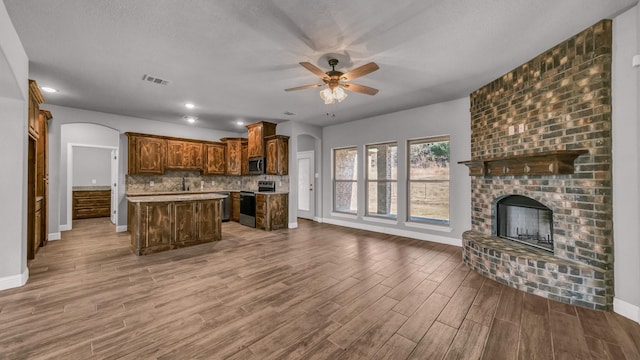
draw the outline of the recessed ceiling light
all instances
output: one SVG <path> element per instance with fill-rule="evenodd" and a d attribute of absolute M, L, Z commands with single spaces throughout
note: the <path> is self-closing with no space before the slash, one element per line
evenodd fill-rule
<path fill-rule="evenodd" d="M 236 121 L 236 123 L 239 127 L 240 126 L 244 125 L 244 121 L 240 120 Z"/>
<path fill-rule="evenodd" d="M 194 123 L 197 119 L 197 117 L 188 115 L 185 115 L 181 118 L 184 120 L 185 120 L 190 123 Z"/>
<path fill-rule="evenodd" d="M 195 105 L 192 103 L 185 103 L 185 105 L 184 106 L 189 109 L 191 109 L 195 108 Z"/>
<path fill-rule="evenodd" d="M 59 90 L 53 89 L 55 88 L 48 87 L 44 86 L 46 87 L 41 87 L 41 91 L 42 90 L 48 93 L 54 93 L 58 91 Z"/>

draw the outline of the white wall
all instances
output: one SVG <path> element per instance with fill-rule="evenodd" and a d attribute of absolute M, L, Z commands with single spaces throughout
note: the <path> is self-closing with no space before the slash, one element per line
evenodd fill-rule
<path fill-rule="evenodd" d="M 111 178 L 111 149 L 91 147 L 74 147 L 73 152 L 73 186 L 110 186 Z M 119 143 L 119 136 L 117 139 Z"/>
<path fill-rule="evenodd" d="M 469 98 L 431 105 L 323 128 L 323 176 L 323 221 L 340 225 L 366 229 L 426 240 L 461 245 L 462 232 L 471 229 L 471 185 L 467 167 L 456 162 L 470 159 L 470 129 Z M 449 134 L 451 151 L 450 188 L 450 226 L 419 226 L 406 223 L 407 209 L 403 206 L 406 201 L 398 201 L 398 221 L 372 219 L 364 216 L 365 193 L 364 166 L 362 161 L 358 168 L 358 216 L 352 216 L 332 213 L 332 149 L 350 146 L 358 146 L 359 158 L 363 159 L 364 145 L 379 142 L 398 141 L 398 199 L 406 199 L 406 140 Z"/>
<path fill-rule="evenodd" d="M 6 10 L 4 3 L 0 2 L 0 117 L 1 121 L 0 142 L 0 170 L 0 199 L 2 203 L 0 207 L 0 290 L 23 285 L 28 279 L 26 238 L 27 208 L 27 149 L 28 139 L 27 132 L 28 76 L 28 59 Z"/>
<path fill-rule="evenodd" d="M 635 7 L 616 17 L 613 22 L 612 107 L 613 169 L 614 270 L 615 291 L 614 310 L 615 311 L 640 323 L 640 239 L 640 178 L 640 68 L 631 67 L 633 55 L 640 54 L 640 5 Z"/>
<path fill-rule="evenodd" d="M 95 124 L 116 130 L 120 134 L 115 146 L 119 146 L 119 175 L 118 214 L 117 225 L 121 227 L 126 225 L 126 219 L 125 178 L 127 171 L 127 139 L 124 132 L 136 132 L 201 140 L 216 141 L 224 137 L 236 137 L 242 134 L 231 132 L 200 128 L 192 126 L 174 124 L 80 109 L 44 104 L 42 107 L 51 111 L 53 116 L 49 128 L 49 170 L 50 184 L 49 211 L 50 218 L 49 225 L 49 233 L 54 234 L 60 231 L 60 224 L 66 225 L 66 192 L 67 186 L 66 175 L 67 171 L 66 160 L 66 145 L 62 140 L 62 126 L 66 124 L 84 126 Z M 83 142 L 95 145 L 100 145 L 101 137 L 98 132 L 95 136 L 85 137 Z M 114 141 L 112 137 L 108 146 L 113 146 Z"/>

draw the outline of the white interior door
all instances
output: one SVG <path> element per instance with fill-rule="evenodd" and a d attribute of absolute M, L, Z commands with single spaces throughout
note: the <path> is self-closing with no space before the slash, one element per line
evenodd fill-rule
<path fill-rule="evenodd" d="M 113 224 L 117 224 L 117 210 L 118 206 L 117 202 L 118 194 L 118 167 L 117 150 L 113 149 L 111 152 L 111 210 L 111 221 Z"/>
<path fill-rule="evenodd" d="M 314 151 L 297 152 L 298 185 L 298 217 L 309 219 L 313 220 L 315 215 L 315 179 L 314 175 L 315 171 L 314 160 Z"/>

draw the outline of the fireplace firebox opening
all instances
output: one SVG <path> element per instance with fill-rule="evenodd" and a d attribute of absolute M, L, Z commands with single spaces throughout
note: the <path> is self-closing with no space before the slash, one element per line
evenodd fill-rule
<path fill-rule="evenodd" d="M 503 198 L 498 201 L 496 205 L 496 236 L 518 242 L 534 247 L 548 251 L 553 252 L 553 215 L 552 210 L 535 200 L 524 196 L 516 195 L 512 195 Z"/>

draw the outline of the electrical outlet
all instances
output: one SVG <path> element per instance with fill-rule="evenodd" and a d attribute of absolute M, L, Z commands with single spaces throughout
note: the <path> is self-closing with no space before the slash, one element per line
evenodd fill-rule
<path fill-rule="evenodd" d="M 211 185 L 215 185 L 215 180 L 212 180 L 211 183 Z"/>
<path fill-rule="evenodd" d="M 150 181 L 149 185 L 151 186 L 149 187 L 154 187 L 155 184 L 154 181 Z"/>
<path fill-rule="evenodd" d="M 523 133 L 525 129 L 525 128 L 524 124 L 519 124 L 518 128 L 518 132 L 521 133 Z"/>
<path fill-rule="evenodd" d="M 513 125 L 509 126 L 508 131 L 508 133 L 511 137 L 511 135 L 514 135 L 515 131 L 515 129 Z"/>

